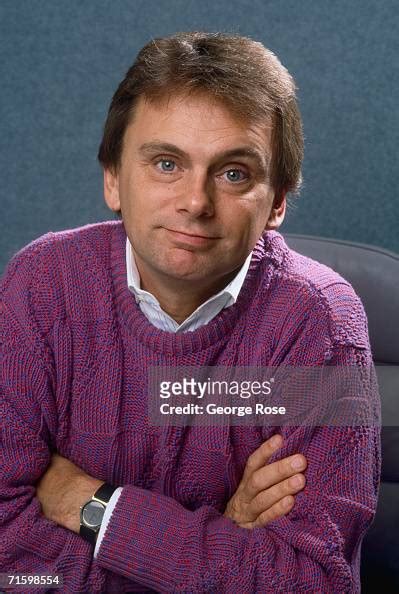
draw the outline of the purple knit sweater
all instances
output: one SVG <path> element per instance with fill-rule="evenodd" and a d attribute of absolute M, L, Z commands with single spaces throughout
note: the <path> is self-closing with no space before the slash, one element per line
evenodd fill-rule
<path fill-rule="evenodd" d="M 193 332 L 175 334 L 156 329 L 143 315 L 126 285 L 125 232 L 122 222 L 106 222 L 57 233 L 49 233 L 24 248 L 11 260 L 1 283 L 1 398 L 0 571 L 64 574 L 63 592 L 184 592 L 189 593 L 359 592 L 360 543 L 375 514 L 380 467 L 379 431 L 375 428 L 285 427 L 278 430 L 284 436 L 284 447 L 273 456 L 272 461 L 300 452 L 308 459 L 306 488 L 298 495 L 292 512 L 260 529 L 244 530 L 222 515 L 226 505 L 239 484 L 247 457 L 277 429 L 270 427 L 228 427 L 154 428 L 147 421 L 147 369 L 149 365 L 226 366 L 269 366 L 371 365 L 371 357 L 366 318 L 360 300 L 348 283 L 328 268 L 290 250 L 279 233 L 267 231 L 258 242 L 237 304 L 220 312 L 211 322 Z M 124 488 L 112 516 L 96 561 L 91 546 L 77 535 L 44 518 L 34 486 L 45 471 L 55 449 L 92 476 Z"/>

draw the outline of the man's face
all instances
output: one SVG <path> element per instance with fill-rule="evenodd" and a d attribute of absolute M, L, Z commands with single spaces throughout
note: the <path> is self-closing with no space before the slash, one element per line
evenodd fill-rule
<path fill-rule="evenodd" d="M 216 285 L 236 272 L 252 249 L 265 228 L 277 228 L 284 218 L 285 200 L 279 211 L 272 209 L 274 193 L 269 181 L 271 152 L 271 125 L 251 125 L 238 119 L 222 104 L 207 95 L 187 97 L 175 96 L 156 104 L 140 99 L 133 119 L 125 133 L 120 169 L 115 175 L 108 171 L 104 174 L 106 202 L 113 211 L 120 209 L 127 234 L 133 247 L 138 268 L 145 287 L 158 282 L 177 285 L 183 281 L 195 281 L 203 285 Z"/>

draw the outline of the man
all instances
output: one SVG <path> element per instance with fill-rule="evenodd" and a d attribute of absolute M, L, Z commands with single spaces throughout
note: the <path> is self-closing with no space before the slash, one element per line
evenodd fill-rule
<path fill-rule="evenodd" d="M 251 366 L 354 366 L 363 370 L 372 365 L 364 308 L 348 283 L 329 269 L 291 251 L 276 230 L 284 219 L 287 193 L 299 189 L 302 154 L 302 133 L 293 80 L 277 58 L 260 44 L 244 37 L 188 32 L 150 42 L 140 53 L 112 99 L 99 154 L 104 171 L 104 191 L 107 205 L 122 216 L 122 222 L 107 222 L 41 237 L 13 257 L 2 283 L 2 385 L 4 474 L 2 488 L 2 571 L 63 575 L 65 592 L 358 592 L 361 541 L 375 514 L 380 464 L 378 431 L 372 427 L 285 426 L 281 427 L 155 427 L 148 420 L 148 368 L 164 366 Z"/>

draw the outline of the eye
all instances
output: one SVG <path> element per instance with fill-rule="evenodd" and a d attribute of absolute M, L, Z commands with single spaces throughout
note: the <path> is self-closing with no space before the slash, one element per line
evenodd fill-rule
<path fill-rule="evenodd" d="M 155 164 L 158 170 L 159 170 L 166 173 L 170 173 L 174 172 L 176 167 L 176 163 L 172 160 L 167 158 L 163 158 L 158 160 Z"/>
<path fill-rule="evenodd" d="M 245 181 L 249 178 L 247 174 L 244 170 L 236 168 L 232 168 L 224 172 L 223 175 L 227 181 L 235 183 Z"/>

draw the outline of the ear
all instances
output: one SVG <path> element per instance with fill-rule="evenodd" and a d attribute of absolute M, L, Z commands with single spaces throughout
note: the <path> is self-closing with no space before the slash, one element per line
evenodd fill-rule
<path fill-rule="evenodd" d="M 265 229 L 268 230 L 275 230 L 279 228 L 283 221 L 285 216 L 286 208 L 286 200 L 285 191 L 277 197 L 275 197 L 274 202 L 277 206 L 273 206 L 268 219 Z"/>
<path fill-rule="evenodd" d="M 118 173 L 110 169 L 104 169 L 103 175 L 104 177 L 104 196 L 107 206 L 113 211 L 120 211 L 119 182 L 119 177 Z"/>

